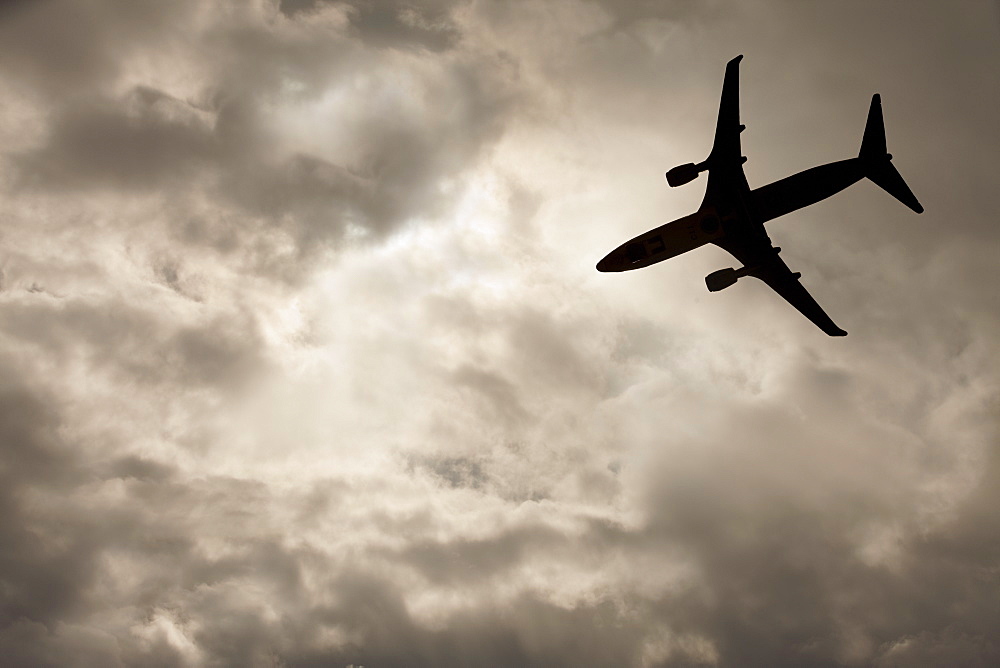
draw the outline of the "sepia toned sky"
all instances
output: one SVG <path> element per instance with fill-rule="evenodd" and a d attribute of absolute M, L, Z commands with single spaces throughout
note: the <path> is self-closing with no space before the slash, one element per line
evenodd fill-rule
<path fill-rule="evenodd" d="M 1000 663 L 1000 363 L 1000 208 L 997 204 L 1000 13 L 997 2 L 613 0 L 233 0 L 229 1 L 27 0 L 0 6 L 0 654 L 14 666 L 992 666 Z M 848 337 L 832 340 L 758 282 L 708 294 L 703 276 L 735 262 L 713 246 L 625 275 L 596 273 L 595 262 L 628 238 L 696 209 L 706 180 L 671 190 L 662 176 L 672 165 L 703 160 L 710 149 L 725 63 L 740 53 L 745 170 L 752 188 L 815 165 L 857 155 L 871 94 L 882 94 L 889 152 L 927 212 L 918 216 L 867 181 L 767 226 L 787 263 Z"/>

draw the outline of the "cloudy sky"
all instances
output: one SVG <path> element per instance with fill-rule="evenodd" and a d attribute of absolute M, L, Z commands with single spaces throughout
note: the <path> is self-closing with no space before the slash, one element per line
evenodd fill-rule
<path fill-rule="evenodd" d="M 997 188 L 1000 10 L 995 2 L 463 0 L 34 1 L 4 2 L 0 20 L 0 656 L 19 666 L 834 666 L 994 666 L 1000 663 L 1000 441 L 1000 296 Z M 710 295 L 702 277 L 734 262 L 713 246 L 631 274 L 598 274 L 593 265 L 620 242 L 698 207 L 705 181 L 670 190 L 663 171 L 708 154 L 726 61 L 741 53 L 743 141 L 751 187 L 858 152 L 871 94 L 881 92 L 893 161 L 927 210 L 919 217 L 868 182 L 768 225 L 785 259 L 848 337 L 833 340 L 753 280 Z"/>

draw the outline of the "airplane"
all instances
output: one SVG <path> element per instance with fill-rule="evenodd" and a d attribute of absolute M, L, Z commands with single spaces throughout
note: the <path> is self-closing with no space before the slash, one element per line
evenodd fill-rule
<path fill-rule="evenodd" d="M 643 233 L 613 250 L 597 264 L 597 270 L 603 272 L 629 271 L 654 264 L 711 243 L 727 251 L 744 266 L 737 269 L 727 268 L 711 273 L 705 279 L 708 291 L 716 292 L 731 286 L 744 276 L 752 276 L 761 280 L 830 336 L 844 336 L 848 333 L 837 326 L 799 281 L 801 274 L 792 272 L 779 256 L 780 248 L 773 245 L 764 228 L 766 222 L 827 198 L 864 178 L 868 178 L 918 214 L 924 210 L 891 161 L 892 155 L 887 152 L 880 95 L 873 95 L 858 156 L 812 168 L 753 190 L 749 188 L 743 169 L 747 158 L 741 154 L 740 134 L 746 129 L 739 119 L 739 63 L 744 56 L 740 55 L 727 63 L 713 147 L 705 161 L 677 166 L 665 173 L 669 186 L 676 187 L 691 182 L 703 171 L 708 171 L 706 194 L 697 212 Z"/>

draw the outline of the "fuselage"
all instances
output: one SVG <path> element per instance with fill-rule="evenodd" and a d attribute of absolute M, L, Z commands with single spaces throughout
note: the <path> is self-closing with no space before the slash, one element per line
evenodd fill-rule
<path fill-rule="evenodd" d="M 619 272 L 642 268 L 687 252 L 710 242 L 725 247 L 727 241 L 739 243 L 757 236 L 767 237 L 763 227 L 766 222 L 827 198 L 854 184 L 865 176 L 865 166 L 861 158 L 852 158 L 815 167 L 725 200 L 711 201 L 708 197 L 697 212 L 660 226 L 635 237 L 612 251 L 596 265 L 599 272 Z"/>
<path fill-rule="evenodd" d="M 597 270 L 604 272 L 619 272 L 642 268 L 692 250 L 724 235 L 722 222 L 714 207 L 706 207 L 695 213 L 665 224 L 642 234 L 621 245 L 610 253 L 597 264 Z"/>

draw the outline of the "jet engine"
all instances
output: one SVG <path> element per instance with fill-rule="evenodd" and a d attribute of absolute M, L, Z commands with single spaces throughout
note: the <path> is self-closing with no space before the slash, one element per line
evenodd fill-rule
<path fill-rule="evenodd" d="M 716 271 L 708 275 L 705 280 L 709 291 L 713 292 L 720 291 L 736 283 L 739 278 L 749 275 L 758 265 L 751 267 L 744 266 L 739 269 L 727 268 Z M 780 248 L 775 250 L 780 252 Z"/>
<path fill-rule="evenodd" d="M 673 168 L 666 173 L 666 179 L 671 187 L 677 187 L 693 181 L 697 177 L 699 173 L 708 169 L 704 162 L 699 164 L 689 163 L 677 166 Z"/>
<path fill-rule="evenodd" d="M 726 268 L 714 272 L 708 275 L 705 280 L 709 291 L 714 292 L 720 291 L 736 283 L 739 277 L 740 277 L 735 269 L 731 268 Z"/>

